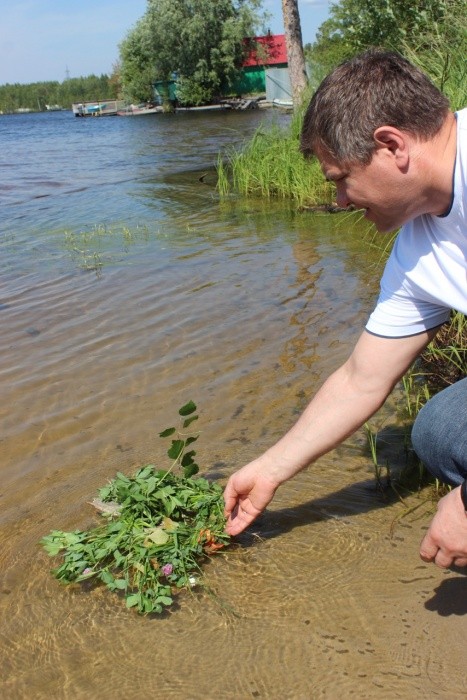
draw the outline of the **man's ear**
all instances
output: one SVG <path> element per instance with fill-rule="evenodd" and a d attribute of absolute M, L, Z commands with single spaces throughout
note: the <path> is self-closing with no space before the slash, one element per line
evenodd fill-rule
<path fill-rule="evenodd" d="M 394 157 L 398 166 L 401 170 L 405 170 L 409 161 L 409 144 L 407 135 L 395 127 L 387 126 L 382 126 L 375 129 L 373 136 L 377 149 L 387 149 L 390 154 Z"/>

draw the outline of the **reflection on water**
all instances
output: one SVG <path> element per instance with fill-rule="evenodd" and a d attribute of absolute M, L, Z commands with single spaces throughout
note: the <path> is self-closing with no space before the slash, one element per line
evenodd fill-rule
<path fill-rule="evenodd" d="M 83 129 L 99 160 L 120 145 L 115 160 L 128 179 L 107 174 L 104 185 L 85 177 L 81 131 L 70 135 L 82 190 L 68 188 L 63 177 L 44 209 L 35 197 L 7 207 L 2 243 L 1 318 L 2 432 L 0 538 L 2 565 L 0 593 L 2 698 L 233 698 L 373 698 L 460 697 L 463 685 L 465 632 L 459 606 L 446 616 L 436 608 L 440 590 L 456 578 L 418 561 L 418 542 L 428 518 L 401 520 L 391 537 L 391 524 L 406 506 L 383 502 L 374 489 L 370 459 L 358 438 L 323 458 L 315 466 L 281 488 L 269 510 L 233 551 L 218 556 L 205 570 L 210 593 L 182 597 L 174 613 L 154 620 L 137 617 L 103 590 L 64 589 L 49 575 L 50 561 L 36 544 L 51 529 L 84 528 L 93 522 L 93 510 L 87 503 L 117 470 L 130 471 L 142 463 L 163 461 L 165 449 L 156 436 L 187 400 L 194 399 L 201 410 L 198 456 L 206 474 L 222 480 L 274 441 L 289 426 L 327 374 L 345 358 L 373 304 L 379 274 L 354 220 L 306 214 L 275 203 L 218 201 L 211 180 L 202 176 L 218 145 L 227 143 L 234 128 L 222 119 L 211 123 L 214 136 L 207 142 L 205 124 L 197 120 L 173 121 L 173 141 L 166 129 L 163 158 L 155 121 L 143 126 L 116 119 L 109 124 L 63 122 L 64 130 Z M 53 132 L 37 146 L 46 153 Z M 441 649 L 449 633 L 449 659 Z M 27 164 L 41 171 L 32 155 Z"/>

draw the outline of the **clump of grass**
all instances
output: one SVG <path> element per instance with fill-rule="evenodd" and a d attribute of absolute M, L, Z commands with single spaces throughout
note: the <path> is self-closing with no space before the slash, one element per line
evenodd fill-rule
<path fill-rule="evenodd" d="M 458 2 L 445 2 L 444 17 L 442 21 L 433 24 L 428 33 L 420 35 L 418 43 L 414 43 L 414 37 L 402 47 L 405 55 L 409 60 L 427 73 L 438 87 L 448 98 L 453 109 L 460 109 L 465 106 L 467 98 L 467 64 L 465 60 L 465 51 L 467 44 L 467 18 L 466 13 L 461 11 Z"/>
<path fill-rule="evenodd" d="M 420 409 L 434 394 L 461 379 L 467 375 L 467 320 L 464 314 L 457 312 L 452 312 L 450 322 L 443 326 L 436 337 L 402 379 L 405 394 L 406 410 L 409 417 L 414 418 Z"/>
<path fill-rule="evenodd" d="M 377 446 L 378 440 L 378 432 L 373 430 L 368 423 L 364 423 L 364 427 L 367 439 L 367 443 L 369 448 L 374 468 L 376 484 L 380 490 L 384 490 L 382 478 L 384 468 L 386 469 L 386 479 L 388 486 L 391 482 L 391 479 L 389 466 L 387 463 L 384 467 L 379 462 Z"/>
<path fill-rule="evenodd" d="M 467 319 L 461 312 L 452 312 L 450 323 L 442 327 L 436 337 L 430 344 L 422 355 L 420 362 L 420 368 L 426 378 L 427 383 L 432 392 L 438 391 L 466 376 L 467 372 Z"/>
<path fill-rule="evenodd" d="M 317 159 L 306 161 L 298 150 L 298 139 L 293 134 L 277 126 L 267 129 L 259 128 L 249 142 L 245 144 L 241 150 L 233 150 L 227 153 L 227 164 L 220 157 L 218 163 L 218 189 L 221 195 L 226 195 L 232 190 L 244 196 L 254 197 L 292 199 L 300 206 L 329 203 L 334 200 L 334 186 L 324 179 Z"/>
<path fill-rule="evenodd" d="M 229 536 L 224 532 L 225 522 L 221 487 L 202 478 L 193 478 L 199 469 L 194 459 L 196 452 L 187 448 L 197 440 L 198 436 L 188 436 L 172 426 L 159 434 L 164 438 L 176 435 L 167 453 L 173 463 L 168 470 L 161 470 L 152 465 L 143 466 L 131 478 L 120 473 L 108 484 L 99 490 L 99 498 L 92 502 L 106 522 L 86 531 L 64 532 L 56 529 L 40 541 L 50 556 L 62 555 L 63 562 L 51 572 L 59 581 L 66 584 L 100 581 L 111 591 L 123 593 L 128 608 L 134 608 L 141 614 L 160 613 L 173 603 L 175 594 L 182 589 L 190 589 L 199 582 L 201 560 L 229 543 Z M 181 430 L 185 430 L 197 417 L 195 404 L 191 401 L 179 410 L 182 422 Z M 177 467 L 181 474 L 174 472 Z"/>
<path fill-rule="evenodd" d="M 263 126 L 258 128 L 251 139 L 238 149 L 234 148 L 219 156 L 217 165 L 218 177 L 218 190 L 222 197 L 232 192 L 249 197 L 277 198 L 294 200 L 300 207 L 333 203 L 335 196 L 335 186 L 324 179 L 317 159 L 306 160 L 298 149 L 304 111 L 309 97 L 309 93 L 305 98 L 300 109 L 295 111 L 291 121 L 287 126 L 272 125 L 267 127 Z"/>

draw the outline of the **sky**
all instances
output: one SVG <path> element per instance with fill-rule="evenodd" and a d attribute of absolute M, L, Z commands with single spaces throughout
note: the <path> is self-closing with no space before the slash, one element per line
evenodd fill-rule
<path fill-rule="evenodd" d="M 44 81 L 62 81 L 69 77 L 110 74 L 119 54 L 118 45 L 128 32 L 145 12 L 147 0 L 0 0 L 0 85 L 8 83 L 28 83 Z M 330 0 L 298 0 L 304 44 L 312 42 L 318 27 L 329 15 Z M 268 26 L 274 34 L 283 33 L 282 10 L 281 0 L 263 0 L 263 9 L 272 14 Z"/>

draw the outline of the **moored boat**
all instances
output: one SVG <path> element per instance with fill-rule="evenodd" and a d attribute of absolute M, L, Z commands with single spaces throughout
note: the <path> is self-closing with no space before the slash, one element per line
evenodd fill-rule
<path fill-rule="evenodd" d="M 112 99 L 111 100 L 97 101 L 90 101 L 72 104 L 72 111 L 76 117 L 99 116 L 110 116 L 117 115 L 118 111 L 124 109 L 126 103 L 122 100 L 118 100 Z"/>
<path fill-rule="evenodd" d="M 144 104 L 136 105 L 132 104 L 117 112 L 117 116 L 131 116 L 146 115 L 160 113 L 164 111 L 161 106 L 148 103 L 149 104 Z"/>
<path fill-rule="evenodd" d="M 225 102 L 226 103 L 208 105 L 204 105 L 192 107 L 176 107 L 175 110 L 177 112 L 195 112 L 218 111 L 222 111 L 231 109 L 231 105 Z"/>

